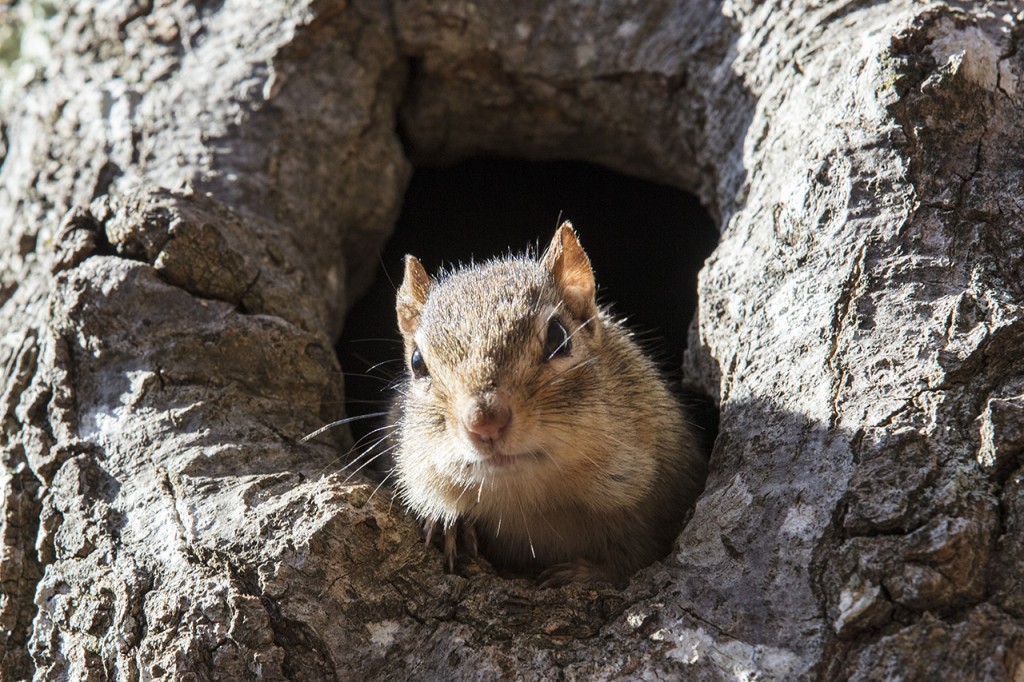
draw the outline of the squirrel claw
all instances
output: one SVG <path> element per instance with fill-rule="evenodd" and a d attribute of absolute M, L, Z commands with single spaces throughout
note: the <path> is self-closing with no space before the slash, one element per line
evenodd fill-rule
<path fill-rule="evenodd" d="M 441 523 L 438 521 L 433 521 L 429 520 L 424 522 L 422 530 L 424 534 L 424 546 L 428 548 L 431 544 L 435 535 L 442 529 Z"/>
<path fill-rule="evenodd" d="M 457 525 L 445 529 L 444 534 L 444 553 L 448 573 L 454 573 L 456 560 L 458 551 L 457 542 L 458 533 Z"/>
<path fill-rule="evenodd" d="M 479 557 L 479 552 L 477 536 L 474 523 L 469 522 L 461 522 L 462 537 L 461 538 L 463 546 L 466 552 L 471 558 L 476 559 Z"/>

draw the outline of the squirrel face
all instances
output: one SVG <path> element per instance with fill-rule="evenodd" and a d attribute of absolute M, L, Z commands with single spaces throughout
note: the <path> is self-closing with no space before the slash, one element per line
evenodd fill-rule
<path fill-rule="evenodd" d="M 596 344 L 600 344 L 601 330 L 592 268 L 569 223 L 561 226 L 540 261 L 522 257 L 499 260 L 452 273 L 436 281 L 429 277 L 418 260 L 407 255 L 403 282 L 398 294 L 397 311 L 409 374 L 403 401 L 403 432 L 418 443 L 430 442 L 430 447 L 418 448 L 419 456 L 433 459 L 433 470 L 450 477 L 455 484 L 470 485 L 485 478 L 531 468 L 537 473 L 571 463 L 554 461 L 555 453 L 565 452 L 586 412 L 588 384 L 595 382 Z"/>

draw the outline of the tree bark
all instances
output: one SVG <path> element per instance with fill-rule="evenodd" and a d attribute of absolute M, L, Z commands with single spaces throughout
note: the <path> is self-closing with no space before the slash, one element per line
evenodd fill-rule
<path fill-rule="evenodd" d="M 636 678 L 1019 679 L 1024 673 L 1024 431 L 1024 256 L 1021 17 L 1020 3 L 813 2 L 487 3 L 370 2 L 150 3 L 70 2 L 55 19 L 52 63 L 3 114 L 0 138 L 0 358 L 3 362 L 0 605 L 2 679 L 632 679 Z M 350 304 L 376 270 L 375 253 L 395 222 L 412 161 L 451 161 L 482 152 L 591 161 L 696 192 L 722 223 L 722 242 L 703 270 L 685 375 L 719 402 L 721 424 L 707 488 L 671 556 L 638 574 L 626 590 L 580 586 L 540 591 L 525 581 L 443 574 L 441 554 L 423 550 L 415 523 L 376 486 L 339 469 L 350 440 L 304 446 L 296 438 L 341 415 L 342 375 L 331 347 Z"/>

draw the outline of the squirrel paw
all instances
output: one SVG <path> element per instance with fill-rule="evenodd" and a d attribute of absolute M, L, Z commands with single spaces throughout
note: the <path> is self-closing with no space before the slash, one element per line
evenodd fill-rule
<path fill-rule="evenodd" d="M 572 583 L 594 583 L 601 582 L 614 584 L 618 582 L 612 574 L 606 567 L 600 566 L 584 559 L 577 559 L 572 561 L 553 565 L 541 572 L 537 580 L 539 588 L 543 589 L 559 587 Z"/>
<path fill-rule="evenodd" d="M 472 522 L 458 519 L 453 526 L 444 529 L 444 551 L 448 573 L 455 573 L 456 558 L 459 554 L 460 545 L 464 553 L 475 560 L 478 556 L 478 545 L 475 527 Z"/>
<path fill-rule="evenodd" d="M 475 560 L 479 557 L 478 543 L 475 528 L 472 522 L 459 518 L 452 526 L 446 528 L 438 521 L 427 521 L 424 525 L 425 543 L 428 547 L 436 535 L 441 534 L 443 538 L 444 550 L 447 570 L 450 574 L 455 572 L 456 561 L 461 549 L 464 554 Z"/>

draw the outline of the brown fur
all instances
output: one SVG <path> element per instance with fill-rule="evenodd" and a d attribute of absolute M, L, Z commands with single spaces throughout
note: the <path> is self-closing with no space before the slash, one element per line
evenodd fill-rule
<path fill-rule="evenodd" d="M 429 524 L 441 524 L 453 552 L 456 523 L 474 530 L 486 555 L 500 566 L 520 570 L 548 570 L 541 578 L 554 585 L 574 579 L 620 581 L 667 553 L 702 485 L 707 468 L 678 404 L 654 365 L 644 356 L 625 328 L 597 306 L 592 268 L 569 223 L 564 223 L 541 260 L 516 256 L 466 268 L 433 281 L 414 257 L 407 257 L 405 278 L 398 295 L 397 309 L 407 364 L 418 347 L 429 375 L 416 377 L 410 370 L 394 407 L 398 491 L 408 507 Z M 505 434 L 495 443 L 475 443 L 465 429 L 470 416 L 512 413 Z M 548 357 L 543 349 L 552 314 L 562 322 L 572 341 L 570 353 Z"/>

